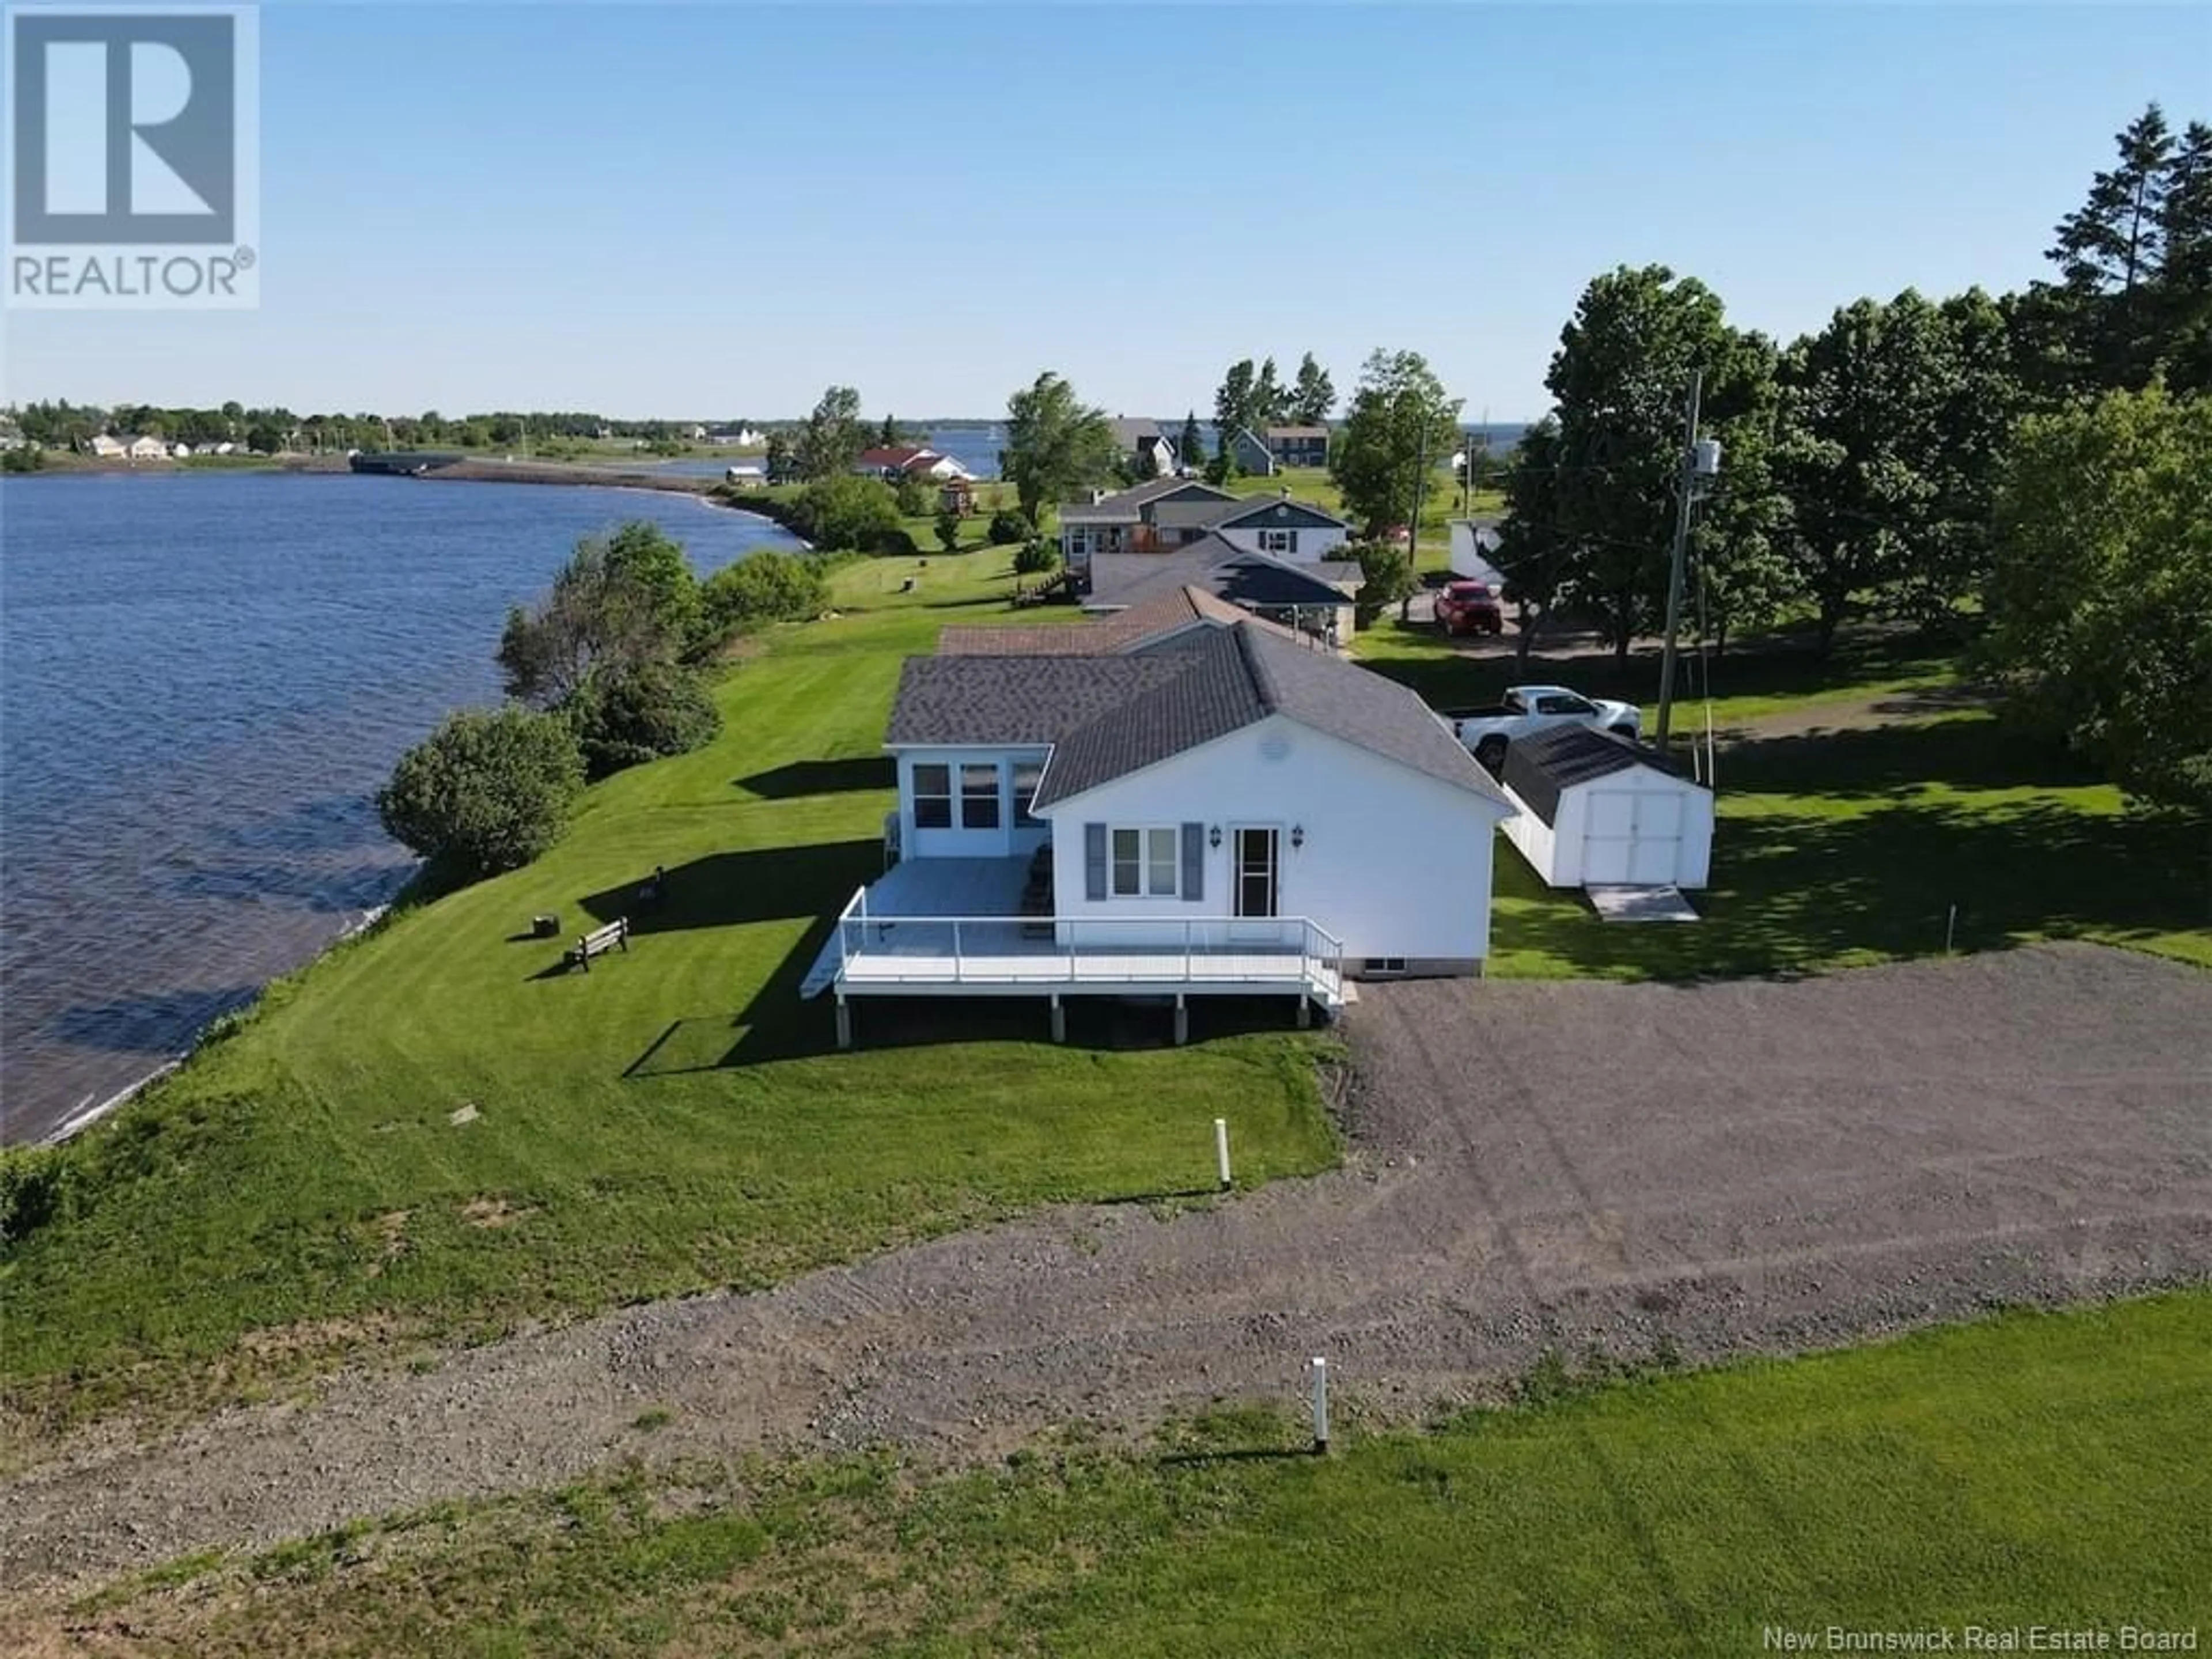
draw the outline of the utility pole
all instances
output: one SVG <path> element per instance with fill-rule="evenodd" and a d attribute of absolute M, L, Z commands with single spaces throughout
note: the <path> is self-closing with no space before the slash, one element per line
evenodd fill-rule
<path fill-rule="evenodd" d="M 1677 662 L 1677 640 L 1682 600 L 1687 544 L 1696 479 L 1698 424 L 1701 397 L 1702 369 L 1692 369 L 1686 398 L 1686 428 L 1679 461 L 1678 515 L 1671 558 L 1662 659 L 1662 671 L 1656 735 L 1656 744 L 1663 750 L 1668 740 Z"/>
<path fill-rule="evenodd" d="M 1426 459 L 1427 416 L 1425 410 L 1422 413 L 1423 427 L 1421 432 L 1412 516 L 1408 525 L 1408 555 L 1409 568 L 1418 578 L 1418 550 L 1421 513 L 1423 508 L 1428 465 Z"/>

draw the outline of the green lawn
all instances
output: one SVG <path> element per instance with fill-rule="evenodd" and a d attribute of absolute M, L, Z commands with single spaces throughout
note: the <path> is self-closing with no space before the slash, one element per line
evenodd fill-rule
<path fill-rule="evenodd" d="M 433 1652 L 453 1655 L 748 1654 L 1274 1656 L 1746 1655 L 1761 1652 L 1765 1629 L 2102 1628 L 2188 1629 L 2212 1615 L 2212 1462 L 2197 1454 L 2212 1417 L 2212 1296 L 2197 1291 L 2066 1315 L 2015 1315 L 1844 1353 L 1554 1391 L 1429 1432 L 1346 1436 L 1326 1461 L 1299 1455 L 1295 1425 L 1246 1413 L 1187 1430 L 1160 1455 L 1049 1450 L 968 1475 L 927 1475 L 886 1459 L 646 1477 L 468 1510 L 455 1507 L 296 1544 L 249 1562 L 188 1561 L 106 1594 L 76 1616 L 124 1621 L 147 1650 L 217 1655 Z"/>
<path fill-rule="evenodd" d="M 779 631 L 723 687 L 727 732 L 707 751 L 628 772 L 592 790 L 568 839 L 536 866 L 416 908 L 275 989 L 254 1017 L 161 1089 L 64 1150 L 64 1212 L 0 1256 L 7 1328 L 0 1363 L 18 1436 L 50 1417 L 131 1404 L 183 1407 L 373 1346 L 397 1357 L 410 1346 L 716 1285 L 747 1286 L 1050 1201 L 1176 1192 L 1206 1184 L 1214 1115 L 1230 1116 L 1245 1182 L 1327 1168 L 1337 1154 L 1313 1074 L 1329 1039 L 1293 1035 L 1282 1008 L 1194 1010 L 1194 1047 L 1168 1048 L 1164 1018 L 1086 1001 L 1071 1009 L 1069 1046 L 1048 1043 L 1041 1005 L 868 1004 L 858 1011 L 861 1049 L 836 1054 L 827 1003 L 799 1004 L 795 990 L 842 902 L 881 869 L 880 822 L 894 795 L 879 740 L 902 653 L 928 649 L 944 622 L 1004 620 L 1011 576 L 1000 555 L 852 564 L 837 574 L 842 619 Z M 568 933 L 625 910 L 633 884 L 665 864 L 671 901 L 643 918 L 632 948 L 583 974 L 549 975 L 560 945 L 521 938 L 533 913 L 558 912 Z"/>
<path fill-rule="evenodd" d="M 1748 744 L 1723 750 L 1711 887 L 1691 896 L 1703 920 L 1692 926 L 1632 926 L 1601 923 L 1580 895 L 1547 890 L 1502 836 L 1497 847 L 1492 971 L 1510 975 L 1681 978 L 1823 969 L 1942 953 L 1952 905 L 1957 905 L 1955 948 L 1968 951 L 2075 937 L 2159 951 L 2212 968 L 2212 839 L 2201 822 L 2125 809 L 2119 793 L 1982 713 L 1921 723 Z"/>

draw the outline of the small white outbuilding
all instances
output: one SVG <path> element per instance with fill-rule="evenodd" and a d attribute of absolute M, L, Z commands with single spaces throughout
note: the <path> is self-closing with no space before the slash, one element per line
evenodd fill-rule
<path fill-rule="evenodd" d="M 1518 813 L 1504 825 L 1505 834 L 1542 879 L 1550 886 L 1628 885 L 1702 889 L 1708 883 L 1714 818 L 1713 795 L 1658 750 L 1596 729 L 1568 726 L 1516 742 L 1509 750 L 1501 780 Z"/>

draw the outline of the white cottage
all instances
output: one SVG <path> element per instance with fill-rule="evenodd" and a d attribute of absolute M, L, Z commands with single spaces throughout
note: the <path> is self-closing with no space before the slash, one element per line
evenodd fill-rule
<path fill-rule="evenodd" d="M 1705 887 L 1708 882 L 1714 821 L 1713 795 L 1658 750 L 1606 732 L 1573 726 L 1514 743 L 1506 757 L 1502 781 L 1516 813 L 1504 826 L 1507 836 L 1542 879 L 1552 887 L 1603 885 Z"/>
<path fill-rule="evenodd" d="M 1258 621 L 1201 617 L 1106 655 L 963 654 L 908 660 L 885 741 L 896 763 L 900 804 L 886 830 L 893 867 L 848 904 L 806 990 L 836 989 L 841 1042 L 851 1040 L 848 999 L 871 994 L 1025 994 L 1050 1000 L 1056 1036 L 1066 995 L 1171 995 L 1181 1036 L 1189 994 L 1286 994 L 1305 1012 L 1340 1006 L 1347 977 L 1479 973 L 1488 951 L 1494 828 L 1512 811 L 1504 793 L 1407 689 Z"/>

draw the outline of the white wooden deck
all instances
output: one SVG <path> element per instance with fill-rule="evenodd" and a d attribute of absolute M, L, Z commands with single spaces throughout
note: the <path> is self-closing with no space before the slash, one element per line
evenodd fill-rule
<path fill-rule="evenodd" d="M 853 896 L 801 988 L 805 998 L 834 988 L 841 1002 L 853 995 L 1268 994 L 1301 996 L 1334 1010 L 1344 1003 L 1341 944 L 1305 917 L 1255 919 L 1209 915 L 1175 918 L 1021 917 L 1018 912 L 1029 860 L 920 860 L 905 861 Z"/>

